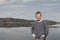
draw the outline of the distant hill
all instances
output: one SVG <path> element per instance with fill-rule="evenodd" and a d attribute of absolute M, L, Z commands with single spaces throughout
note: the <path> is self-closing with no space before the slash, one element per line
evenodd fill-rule
<path fill-rule="evenodd" d="M 50 25 L 60 24 L 60 22 L 58 22 L 50 20 L 45 20 L 49 26 Z"/>
<path fill-rule="evenodd" d="M 0 18 L 0 27 L 31 27 L 32 23 L 33 21 L 34 23 L 34 20 L 30 20 L 22 19 L 10 18 Z M 60 22 L 53 21 L 49 20 L 45 20 L 49 26 L 50 25 L 60 24 Z"/>

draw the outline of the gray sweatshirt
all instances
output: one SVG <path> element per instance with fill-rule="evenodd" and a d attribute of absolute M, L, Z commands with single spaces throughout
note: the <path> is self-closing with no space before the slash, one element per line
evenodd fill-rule
<path fill-rule="evenodd" d="M 42 20 L 41 22 L 34 21 L 33 25 L 32 23 L 31 33 L 33 34 L 33 33 L 37 36 L 34 38 L 38 38 L 37 39 L 42 35 L 40 34 L 45 34 L 47 37 L 49 30 L 48 26 L 45 21 L 46 20 Z"/>

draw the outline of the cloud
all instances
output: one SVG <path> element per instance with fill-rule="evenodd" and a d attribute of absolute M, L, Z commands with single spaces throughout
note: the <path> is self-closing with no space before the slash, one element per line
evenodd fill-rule
<path fill-rule="evenodd" d="M 5 11 L 3 12 L 8 11 L 22 11 L 20 10 L 24 11 L 23 10 L 27 9 L 27 5 L 15 5 L 11 4 L 13 5 L 6 5 L 2 7 L 0 7 L 0 9 L 3 11 L 0 11 L 1 12 L 2 12 Z"/>
<path fill-rule="evenodd" d="M 8 1 L 6 0 L 0 0 L 0 4 L 2 4 Z"/>
<path fill-rule="evenodd" d="M 33 1 L 31 0 L 22 0 L 22 2 L 27 3 L 25 2 Z"/>
<path fill-rule="evenodd" d="M 33 1 L 36 1 L 34 0 L 15 0 L 13 1 L 17 2 L 15 1 L 25 3 Z"/>
<path fill-rule="evenodd" d="M 41 2 L 45 2 L 54 1 L 58 1 L 56 0 L 20 0 L 25 3 L 33 1 L 34 2 L 40 1 Z"/>
<path fill-rule="evenodd" d="M 9 3 L 14 1 L 12 0 L 0 0 L 0 5 L 3 4 Z"/>
<path fill-rule="evenodd" d="M 15 8 L 17 7 L 18 8 L 24 8 L 28 6 L 25 5 L 8 5 L 4 7 Z"/>
<path fill-rule="evenodd" d="M 59 2 L 59 0 L 0 0 L 0 4 L 2 4 L 10 2 L 20 2 L 24 3 L 31 2 L 38 2 L 36 1 L 41 2 Z"/>
<path fill-rule="evenodd" d="M 34 13 L 39 10 L 41 10 L 42 13 L 45 19 L 54 19 L 52 20 L 56 19 L 57 17 L 60 18 L 59 13 L 60 13 L 59 9 L 60 11 L 60 1 L 58 0 L 0 0 L 0 4 L 6 4 L 8 5 L 0 6 L 0 17 L 11 17 L 22 18 L 33 19 L 35 19 L 31 17 L 34 17 Z M 9 4 L 10 3 L 12 4 Z M 27 16 L 26 17 L 26 15 L 27 15 Z M 46 16 L 46 17 L 45 18 L 45 16 Z M 57 19 L 57 20 L 58 20 L 59 19 Z"/>
<path fill-rule="evenodd" d="M 25 10 L 26 11 L 6 11 L 1 13 L 3 14 L 0 14 L 0 17 L 4 17 L 2 18 L 7 17 L 17 18 L 26 19 L 32 19 L 32 17 L 33 15 L 29 12 Z M 26 15 L 27 15 L 27 16 L 26 17 Z"/>

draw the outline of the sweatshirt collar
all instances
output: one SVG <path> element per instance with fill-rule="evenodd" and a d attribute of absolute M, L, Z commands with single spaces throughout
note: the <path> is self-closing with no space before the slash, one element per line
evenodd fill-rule
<path fill-rule="evenodd" d="M 39 21 L 37 22 L 40 22 L 42 21 L 42 19 Z"/>

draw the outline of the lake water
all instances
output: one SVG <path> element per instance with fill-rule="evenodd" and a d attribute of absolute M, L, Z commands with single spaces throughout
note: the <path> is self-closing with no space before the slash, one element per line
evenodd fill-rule
<path fill-rule="evenodd" d="M 31 36 L 31 27 L 19 27 L 15 28 L 0 28 L 0 40 L 33 40 Z M 47 40 L 60 40 L 60 28 L 49 28 L 49 34 L 46 39 Z"/>

